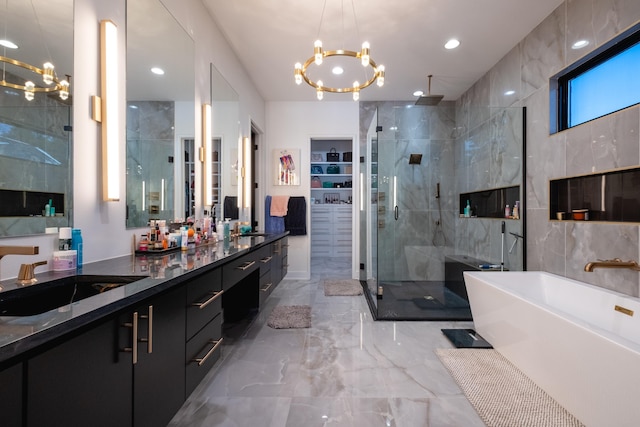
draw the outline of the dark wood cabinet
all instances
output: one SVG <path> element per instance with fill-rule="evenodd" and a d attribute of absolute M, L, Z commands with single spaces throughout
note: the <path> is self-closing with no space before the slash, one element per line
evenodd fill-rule
<path fill-rule="evenodd" d="M 222 273 L 220 268 L 196 277 L 187 284 L 186 328 L 187 332 L 186 341 L 186 349 L 183 362 L 186 367 L 186 396 L 190 395 L 206 374 L 220 357 L 223 339 L 222 334 L 222 297 L 224 293 L 222 289 Z"/>
<path fill-rule="evenodd" d="M 44 425 L 51 426 L 153 426 L 166 425 L 184 402 L 185 394 L 184 350 L 185 332 L 184 304 L 185 300 L 183 288 L 152 299 L 133 312 L 99 325 L 27 361 L 27 426 L 39 427 Z"/>
<path fill-rule="evenodd" d="M 26 425 L 35 427 L 48 426 L 82 427 L 87 426 L 101 427 L 122 426 L 132 426 L 132 368 L 131 355 L 120 352 L 119 341 L 122 334 L 119 320 L 111 320 L 94 327 L 90 330 L 28 360 L 26 384 L 27 390 L 27 408 Z"/>
<path fill-rule="evenodd" d="M 185 394 L 184 347 L 185 337 L 185 289 L 181 288 L 155 298 L 137 309 L 132 316 L 137 313 L 138 338 L 137 363 L 133 364 L 133 425 L 137 427 L 144 426 L 164 426 L 168 423 L 184 402 Z"/>
<path fill-rule="evenodd" d="M 260 306 L 286 274 L 287 242 L 285 238 L 259 248 L 180 283 L 165 291 L 93 323 L 86 325 L 84 331 L 61 337 L 57 343 L 47 343 L 40 353 L 0 371 L 0 402 L 2 413 L 0 424 L 4 426 L 124 427 L 157 426 L 167 425 L 186 399 L 220 358 L 223 348 L 223 323 L 242 320 L 257 313 Z"/>
<path fill-rule="evenodd" d="M 23 404 L 22 400 L 23 384 L 23 364 L 19 363 L 0 371 L 0 403 L 1 413 L 0 418 L 3 427 L 18 427 L 22 426 L 22 416 Z"/>

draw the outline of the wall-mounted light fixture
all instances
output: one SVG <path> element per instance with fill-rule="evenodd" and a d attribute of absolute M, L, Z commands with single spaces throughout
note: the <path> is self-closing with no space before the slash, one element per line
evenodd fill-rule
<path fill-rule="evenodd" d="M 203 184 L 203 202 L 206 209 L 210 208 L 212 204 L 212 178 L 210 168 L 211 160 L 212 118 L 212 111 L 211 104 L 206 103 L 202 105 L 202 144 L 200 150 L 200 155 L 202 164 Z"/>
<path fill-rule="evenodd" d="M 95 121 L 100 122 L 102 126 L 101 132 L 103 197 L 103 201 L 118 201 L 120 197 L 120 189 L 119 140 L 118 135 L 119 131 L 118 54 L 118 39 L 117 26 L 111 20 L 101 20 L 100 25 L 101 53 L 101 96 L 92 96 L 92 104 L 93 108 L 92 117 Z"/>
<path fill-rule="evenodd" d="M 252 185 L 251 168 L 251 139 L 245 136 L 242 140 L 242 175 L 243 187 L 242 208 L 251 208 L 251 189 Z"/>

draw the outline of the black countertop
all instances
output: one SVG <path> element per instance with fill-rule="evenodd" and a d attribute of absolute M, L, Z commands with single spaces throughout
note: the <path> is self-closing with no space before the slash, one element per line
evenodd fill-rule
<path fill-rule="evenodd" d="M 36 275 L 38 282 L 34 286 L 67 276 L 82 275 L 140 276 L 141 279 L 105 292 L 38 315 L 28 316 L 0 316 L 0 369 L 28 356 L 47 344 L 52 343 L 70 334 L 77 333 L 87 328 L 93 323 L 119 314 L 164 291 L 184 284 L 188 279 L 211 270 L 261 247 L 285 237 L 288 233 L 241 237 L 232 239 L 227 252 L 221 243 L 198 246 L 195 250 L 184 252 L 180 250 L 163 254 L 127 256 L 86 264 L 81 269 L 67 272 L 46 272 Z M 22 286 L 15 284 L 15 279 L 0 282 L 0 299 L 3 292 L 14 290 Z"/>

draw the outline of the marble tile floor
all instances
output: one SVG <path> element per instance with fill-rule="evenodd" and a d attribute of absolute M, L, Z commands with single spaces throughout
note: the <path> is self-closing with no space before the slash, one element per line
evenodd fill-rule
<path fill-rule="evenodd" d="M 241 338 L 228 340 L 222 349 L 222 357 L 188 399 L 170 423 L 169 427 L 218 426 L 252 426 L 288 427 L 341 426 L 349 427 L 396 426 L 463 427 L 485 426 L 434 352 L 438 348 L 452 348 L 451 344 L 441 332 L 441 328 L 472 328 L 472 322 L 373 321 L 364 297 L 338 296 L 325 297 L 322 285 L 323 278 L 350 278 L 349 265 L 337 266 L 335 262 L 325 263 L 315 262 L 311 280 L 283 280 L 270 296 L 264 308 L 243 331 Z M 267 316 L 276 305 L 310 304 L 312 308 L 312 327 L 308 329 L 275 330 L 266 325 Z"/>

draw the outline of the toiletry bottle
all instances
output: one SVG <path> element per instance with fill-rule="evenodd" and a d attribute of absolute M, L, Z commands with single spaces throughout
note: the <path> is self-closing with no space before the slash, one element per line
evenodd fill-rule
<path fill-rule="evenodd" d="M 510 218 L 511 214 L 510 207 L 509 205 L 506 205 L 505 210 L 505 218 Z"/>
<path fill-rule="evenodd" d="M 512 215 L 514 219 L 519 219 L 519 201 L 516 201 L 514 206 L 513 208 Z"/>
<path fill-rule="evenodd" d="M 187 226 L 183 226 L 182 228 L 181 226 L 181 250 L 183 251 L 187 251 L 188 249 L 188 233 Z"/>
<path fill-rule="evenodd" d="M 465 209 L 464 207 L 464 217 L 470 217 L 471 213 L 470 201 L 468 199 L 467 202 Z"/>
<path fill-rule="evenodd" d="M 44 216 L 48 217 L 49 215 L 50 217 L 50 205 L 48 202 L 44 207 Z"/>
<path fill-rule="evenodd" d="M 224 238 L 225 243 L 230 241 L 230 219 L 226 217 L 223 225 L 224 229 L 223 239 Z"/>
<path fill-rule="evenodd" d="M 76 251 L 76 267 L 81 269 L 83 262 L 83 241 L 80 229 L 72 228 L 71 249 Z"/>

